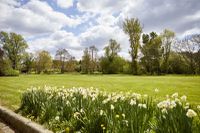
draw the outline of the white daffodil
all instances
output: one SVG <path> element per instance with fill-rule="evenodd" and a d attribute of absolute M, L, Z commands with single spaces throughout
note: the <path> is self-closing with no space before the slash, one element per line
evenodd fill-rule
<path fill-rule="evenodd" d="M 178 93 L 177 92 L 173 94 L 172 93 L 172 98 L 178 98 Z"/>
<path fill-rule="evenodd" d="M 114 105 L 111 104 L 110 106 L 112 111 L 113 109 L 114 111 Z"/>
<path fill-rule="evenodd" d="M 58 121 L 60 119 L 59 116 L 56 116 L 55 119 L 56 120 Z"/>
<path fill-rule="evenodd" d="M 154 93 L 158 93 L 159 91 L 160 90 L 156 88 L 154 91 L 156 92 Z"/>
<path fill-rule="evenodd" d="M 186 102 L 187 97 L 184 95 L 181 97 L 181 100 L 184 102 Z"/>
<path fill-rule="evenodd" d="M 197 114 L 194 110 L 190 109 L 189 108 L 186 114 L 187 117 L 191 118 L 197 116 Z"/>
<path fill-rule="evenodd" d="M 136 105 L 136 100 L 131 99 L 130 104 L 131 105 Z"/>
<path fill-rule="evenodd" d="M 197 108 L 200 112 L 200 105 L 198 105 Z"/>

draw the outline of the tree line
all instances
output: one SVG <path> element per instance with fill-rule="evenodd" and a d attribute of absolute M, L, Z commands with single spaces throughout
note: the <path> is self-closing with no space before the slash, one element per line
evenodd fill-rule
<path fill-rule="evenodd" d="M 136 18 L 132 18 L 130 19 L 125 19 L 123 23 L 123 29 L 125 33 L 129 36 L 130 47 L 129 48 L 129 53 L 132 60 L 128 60 L 118 55 L 123 45 L 119 44 L 116 40 L 112 39 L 109 40 L 107 45 L 104 49 L 104 55 L 100 57 L 98 55 L 98 50 L 95 45 L 89 47 L 84 49 L 82 58 L 81 60 L 77 60 L 69 53 L 67 49 L 63 48 L 57 49 L 56 53 L 53 59 L 49 52 L 44 50 L 35 52 L 35 54 L 26 52 L 28 45 L 24 38 L 20 35 L 15 33 L 0 32 L 0 75 L 17 75 L 20 73 L 54 73 L 77 72 L 88 74 L 110 74 L 121 73 L 138 75 L 139 74 L 155 75 L 166 74 L 200 74 L 200 34 L 187 35 L 184 39 L 176 39 L 176 36 L 174 32 L 168 29 L 163 30 L 163 32 L 159 34 L 155 32 L 145 33 L 142 32 L 142 27 L 140 21 Z"/>

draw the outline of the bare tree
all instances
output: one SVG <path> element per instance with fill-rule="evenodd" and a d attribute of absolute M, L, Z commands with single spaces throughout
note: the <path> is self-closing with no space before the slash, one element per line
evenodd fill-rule
<path fill-rule="evenodd" d="M 94 46 L 90 46 L 89 48 L 91 55 L 91 71 L 94 72 L 96 70 L 97 66 L 97 53 L 98 49 L 93 45 Z"/>
<path fill-rule="evenodd" d="M 60 63 L 60 67 L 61 73 L 64 73 L 65 63 L 66 61 L 70 59 L 71 56 L 70 56 L 69 52 L 65 49 L 58 49 L 56 52 L 56 56 L 60 57 L 59 58 Z"/>
<path fill-rule="evenodd" d="M 190 73 L 195 74 L 196 74 L 198 70 L 197 69 L 197 65 L 199 65 L 198 61 L 196 61 L 196 57 L 199 58 L 198 54 L 200 50 L 199 35 L 189 35 L 191 36 L 187 36 L 183 39 L 179 41 L 178 40 L 176 44 L 175 45 L 175 50 L 184 58 L 187 63 L 188 64 Z"/>

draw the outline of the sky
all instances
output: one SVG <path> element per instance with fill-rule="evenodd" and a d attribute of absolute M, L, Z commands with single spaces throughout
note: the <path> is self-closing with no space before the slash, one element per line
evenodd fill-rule
<path fill-rule="evenodd" d="M 104 53 L 102 49 L 106 46 L 111 38 L 114 39 L 121 44 L 121 49 L 120 55 L 128 59 L 130 57 L 128 53 L 129 45 L 129 37 L 124 33 L 122 28 L 123 22 L 126 18 L 138 18 L 140 21 L 143 28 L 143 33 L 148 33 L 154 31 L 160 33 L 166 28 L 176 32 L 176 36 L 180 38 L 190 34 L 200 33 L 200 0 L 0 0 L 0 31 L 15 32 L 22 35 L 28 43 L 29 47 L 28 52 L 34 52 L 42 50 L 46 50 L 50 52 L 52 56 L 55 55 L 57 49 L 62 48 L 66 48 L 70 54 L 74 56 L 78 59 L 82 58 L 84 48 L 94 45 L 99 49 L 98 53 L 100 57 Z"/>

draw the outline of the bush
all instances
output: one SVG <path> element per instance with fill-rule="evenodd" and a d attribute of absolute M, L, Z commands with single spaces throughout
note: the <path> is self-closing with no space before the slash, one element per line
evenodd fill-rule
<path fill-rule="evenodd" d="M 19 71 L 17 70 L 12 69 L 11 64 L 9 60 L 0 60 L 0 76 L 19 76 Z"/>
<path fill-rule="evenodd" d="M 4 72 L 4 76 L 19 76 L 19 71 L 17 70 L 10 69 L 6 69 Z"/>
<path fill-rule="evenodd" d="M 22 114 L 38 122 L 47 126 L 47 127 L 55 132 L 75 132 L 77 131 L 87 133 L 102 133 L 106 132 L 110 133 L 114 132 L 115 133 L 121 132 L 125 133 L 134 132 L 138 133 L 155 132 L 161 133 L 166 132 L 198 132 L 200 125 L 200 107 L 196 108 L 192 110 L 190 105 L 186 102 L 186 96 L 178 97 L 178 93 L 173 94 L 172 96 L 163 101 L 159 101 L 154 96 L 154 101 L 150 96 L 133 93 L 128 93 L 130 92 L 124 94 L 110 93 L 103 92 L 92 88 L 88 89 L 80 88 L 75 88 L 67 89 L 63 88 L 49 87 L 45 86 L 44 89 L 32 88 L 27 90 L 22 96 L 20 111 Z"/>

